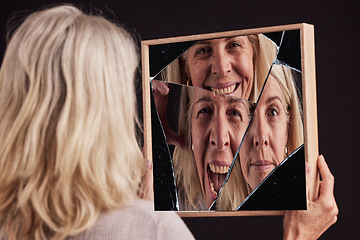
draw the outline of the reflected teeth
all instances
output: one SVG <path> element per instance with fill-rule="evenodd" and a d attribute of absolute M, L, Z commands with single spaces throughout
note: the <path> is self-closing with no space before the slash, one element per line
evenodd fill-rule
<path fill-rule="evenodd" d="M 223 94 L 229 94 L 233 92 L 234 92 L 235 88 L 236 88 L 236 84 L 234 84 L 226 88 L 211 88 L 212 91 Z"/>
<path fill-rule="evenodd" d="M 210 183 L 210 187 L 211 191 L 214 195 L 215 196 L 217 196 L 218 193 L 216 192 L 214 188 L 214 184 L 212 183 Z"/>
<path fill-rule="evenodd" d="M 213 164 L 209 164 L 209 167 L 212 172 L 215 173 L 225 174 L 226 173 L 229 171 L 229 167 L 227 166 L 218 166 Z"/>

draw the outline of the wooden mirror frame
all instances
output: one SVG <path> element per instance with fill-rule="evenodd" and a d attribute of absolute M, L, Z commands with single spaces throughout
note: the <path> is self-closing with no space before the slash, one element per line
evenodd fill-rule
<path fill-rule="evenodd" d="M 151 105 L 150 92 L 150 73 L 149 50 L 149 46 L 163 44 L 219 38 L 266 33 L 296 30 L 300 30 L 301 58 L 302 84 L 303 108 L 304 132 L 305 160 L 309 165 L 311 171 L 306 175 L 309 180 L 306 186 L 309 200 L 316 199 L 318 195 L 319 183 L 319 178 L 317 169 L 318 145 L 317 107 L 316 94 L 315 50 L 314 33 L 314 26 L 306 23 L 286 25 L 239 30 L 195 35 L 166 38 L 142 41 L 141 46 L 142 74 L 143 106 L 144 144 L 143 149 L 144 157 L 152 161 Z M 242 216 L 265 215 L 283 215 L 285 211 L 179 211 L 178 214 L 182 217 L 230 216 Z"/>

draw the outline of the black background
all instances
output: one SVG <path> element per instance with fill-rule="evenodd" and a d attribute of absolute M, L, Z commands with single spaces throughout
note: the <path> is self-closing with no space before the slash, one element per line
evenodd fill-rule
<path fill-rule="evenodd" d="M 316 60 L 319 138 L 320 151 L 324 156 L 335 178 L 335 195 L 339 208 L 338 222 L 322 235 L 321 239 L 352 239 L 358 237 L 360 206 L 360 185 L 359 180 L 360 160 L 358 156 L 360 131 L 358 118 L 360 109 L 358 104 L 359 92 L 359 56 L 360 4 L 357 0 L 347 1 L 322 1 L 306 0 L 293 2 L 289 1 L 242 1 L 238 0 L 226 1 L 162 1 L 147 1 L 95 0 L 81 2 L 87 6 L 92 6 L 102 9 L 108 14 L 113 11 L 118 20 L 130 28 L 135 29 L 143 40 L 184 35 L 195 34 L 306 22 L 315 25 L 315 43 Z M 262 238 L 273 239 L 282 239 L 282 217 L 270 217 L 253 217 L 185 218 L 185 222 L 197 239 L 258 239 Z M 11 12 L 22 10 L 35 10 L 42 6 L 57 1 L 23 0 L 11 0 L 1 4 L 0 11 L 0 51 L 2 58 L 5 46 L 5 24 Z"/>

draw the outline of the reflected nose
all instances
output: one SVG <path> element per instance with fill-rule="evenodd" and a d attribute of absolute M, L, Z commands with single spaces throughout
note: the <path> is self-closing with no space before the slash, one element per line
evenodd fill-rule
<path fill-rule="evenodd" d="M 226 149 L 230 144 L 229 127 L 225 119 L 221 118 L 222 117 L 217 117 L 216 120 L 215 118 L 211 127 L 210 142 L 211 146 L 216 147 L 217 150 L 221 151 Z"/>
<path fill-rule="evenodd" d="M 253 137 L 253 142 L 255 147 L 259 148 L 263 148 L 268 146 L 269 144 L 269 136 L 267 130 L 267 126 L 265 120 L 255 115 L 254 118 L 254 124 L 252 124 L 254 136 Z"/>
<path fill-rule="evenodd" d="M 225 76 L 231 72 L 231 60 L 229 56 L 227 55 L 225 51 L 221 50 L 217 50 L 214 54 L 213 57 L 212 66 L 211 71 L 212 69 L 212 74 L 217 75 L 220 77 L 221 77 Z"/>

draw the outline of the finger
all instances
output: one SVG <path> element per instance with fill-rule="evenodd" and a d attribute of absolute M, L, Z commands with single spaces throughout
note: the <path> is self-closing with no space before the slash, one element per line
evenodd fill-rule
<path fill-rule="evenodd" d="M 168 95 L 169 91 L 169 88 L 165 82 L 157 80 L 153 80 L 152 86 L 154 91 L 155 90 L 157 91 L 162 95 Z"/>
<path fill-rule="evenodd" d="M 161 82 L 163 83 L 161 84 L 159 90 L 160 88 L 160 93 L 163 95 L 168 95 L 169 91 L 169 87 L 167 86 L 165 82 Z"/>
<path fill-rule="evenodd" d="M 153 178 L 152 163 L 150 160 L 146 160 L 145 164 L 146 168 L 145 174 L 143 178 L 142 191 L 141 198 L 145 199 L 146 200 L 153 200 Z"/>
<path fill-rule="evenodd" d="M 320 192 L 320 197 L 329 198 L 329 197 L 333 197 L 334 183 L 334 178 L 330 171 L 326 162 L 324 158 L 321 154 L 318 158 L 318 167 L 322 178 Z"/>

